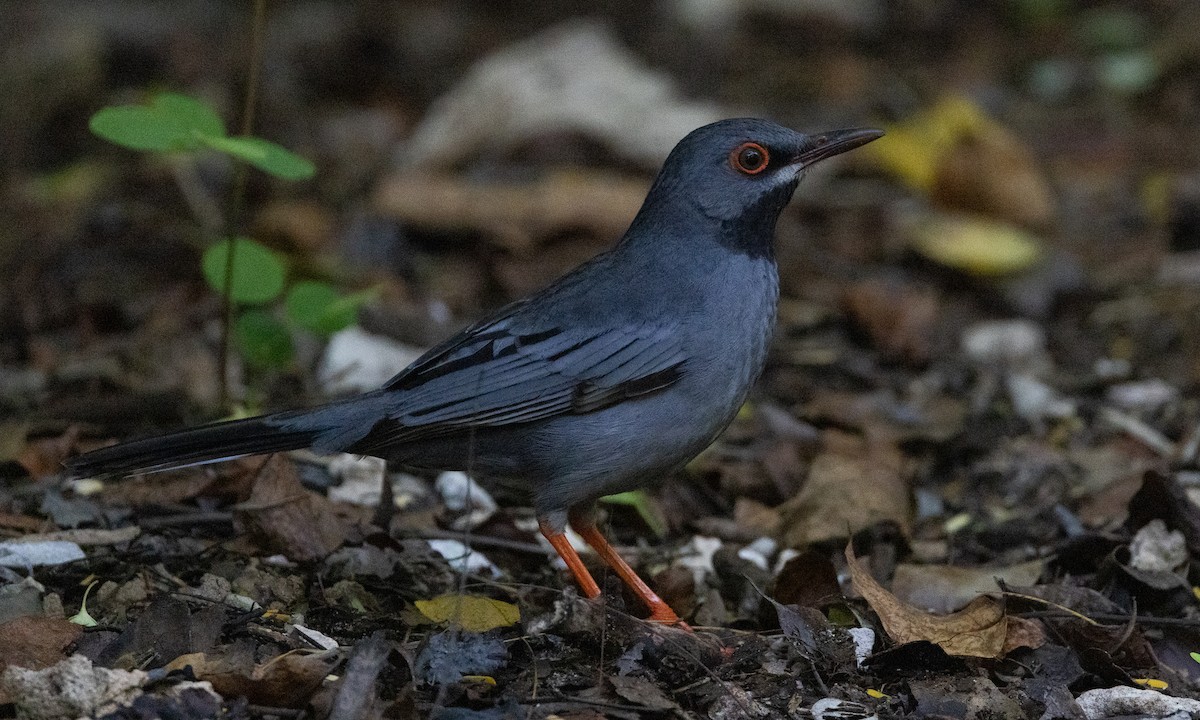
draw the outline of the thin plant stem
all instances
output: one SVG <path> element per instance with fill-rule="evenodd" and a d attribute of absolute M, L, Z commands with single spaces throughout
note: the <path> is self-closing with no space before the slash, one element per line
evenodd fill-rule
<path fill-rule="evenodd" d="M 225 220 L 226 224 L 225 241 L 227 245 L 224 273 L 224 285 L 221 332 L 218 361 L 219 371 L 219 401 L 224 411 L 229 409 L 229 358 L 230 338 L 233 324 L 234 306 L 232 299 L 233 275 L 235 264 L 234 228 L 239 227 L 247 180 L 248 166 L 242 162 L 236 162 L 234 183 L 230 196 Z M 254 5 L 250 51 L 242 113 L 241 136 L 249 136 L 253 130 L 262 62 L 267 8 L 267 0 L 255 0 Z"/>

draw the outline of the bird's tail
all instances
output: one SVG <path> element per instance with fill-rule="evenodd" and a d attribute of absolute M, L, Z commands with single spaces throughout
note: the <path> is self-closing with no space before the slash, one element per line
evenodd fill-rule
<path fill-rule="evenodd" d="M 71 476 L 81 477 L 129 474 L 138 471 L 156 471 L 255 454 L 263 454 L 313 447 L 324 452 L 342 449 L 361 437 L 373 424 L 370 395 L 310 409 L 215 423 L 160 436 L 131 441 L 96 450 L 68 460 L 66 464 Z"/>

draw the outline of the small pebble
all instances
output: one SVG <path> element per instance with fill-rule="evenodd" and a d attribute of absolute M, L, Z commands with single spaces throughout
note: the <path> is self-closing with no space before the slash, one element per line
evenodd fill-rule
<path fill-rule="evenodd" d="M 1162 519 L 1154 519 L 1140 529 L 1130 542 L 1130 566 L 1139 570 L 1151 572 L 1172 572 L 1186 564 L 1189 557 L 1185 539 L 1182 533 L 1176 530 L 1168 530 Z"/>
<path fill-rule="evenodd" d="M 1014 319 L 989 321 L 977 323 L 967 328 L 963 333 L 961 340 L 962 349 L 972 361 L 983 364 L 995 364 L 1020 365 L 1041 357 L 1045 352 L 1046 339 L 1044 332 L 1040 326 L 1030 321 Z"/>
<path fill-rule="evenodd" d="M 1149 379 L 1142 381 L 1123 383 L 1109 387 L 1106 393 L 1106 400 L 1111 403 L 1123 409 L 1131 411 L 1152 412 L 1178 399 L 1180 394 L 1177 388 L 1157 379 Z"/>
<path fill-rule="evenodd" d="M 458 540 L 446 539 L 431 539 L 426 541 L 430 547 L 448 561 L 449 565 L 456 571 L 465 571 L 472 574 L 485 575 L 495 578 L 501 577 L 501 570 L 483 554 L 473 550 Z"/>
<path fill-rule="evenodd" d="M 423 354 L 423 350 L 380 336 L 371 334 L 356 326 L 352 326 L 334 334 L 330 339 L 318 369 L 318 381 L 323 392 L 330 396 L 344 395 L 377 389 Z"/>
<path fill-rule="evenodd" d="M 857 666 L 861 667 L 872 651 L 874 646 L 876 634 L 871 628 L 856 627 L 848 630 L 854 642 L 856 662 Z"/>

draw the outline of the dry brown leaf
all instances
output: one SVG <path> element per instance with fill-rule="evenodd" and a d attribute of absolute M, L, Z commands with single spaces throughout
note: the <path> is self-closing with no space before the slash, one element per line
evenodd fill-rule
<path fill-rule="evenodd" d="M 36 479 L 60 473 L 63 471 L 65 460 L 76 452 L 80 433 L 78 426 L 71 426 L 60 436 L 30 441 L 17 455 L 16 460 L 31 476 Z"/>
<path fill-rule="evenodd" d="M 300 483 L 294 462 L 284 455 L 276 454 L 265 460 L 256 460 L 261 465 L 255 474 L 253 488 L 247 501 L 238 505 L 234 513 L 235 527 L 252 535 L 264 544 L 294 560 L 301 561 L 321 559 L 342 545 L 345 540 L 347 529 L 327 499 L 305 489 Z"/>
<path fill-rule="evenodd" d="M 774 537 L 778 532 L 780 525 L 780 515 L 778 509 L 770 507 L 751 498 L 740 495 L 735 501 L 733 517 L 738 526 L 744 530 L 747 536 L 754 538 L 762 536 Z"/>
<path fill-rule="evenodd" d="M 911 516 L 908 487 L 903 472 L 903 456 L 890 440 L 860 438 L 832 430 L 827 435 L 826 450 L 813 459 L 806 482 L 799 493 L 779 506 L 784 544 L 798 548 L 819 542 L 843 538 L 848 534 L 880 522 L 892 522 L 907 534 Z"/>
<path fill-rule="evenodd" d="M 775 579 L 771 595 L 775 600 L 784 605 L 795 605 L 820 608 L 832 602 L 840 602 L 842 598 L 836 570 L 827 553 L 809 550 L 790 559 L 780 570 Z"/>
<path fill-rule="evenodd" d="M 374 198 L 375 207 L 385 215 L 415 226 L 438 231 L 479 233 L 513 252 L 530 252 L 541 240 L 565 231 L 586 230 L 599 237 L 615 239 L 623 233 L 641 205 L 648 185 L 643 181 L 603 174 L 574 171 L 550 173 L 535 182 L 482 184 L 446 176 L 434 176 L 425 172 L 393 176 L 382 183 Z"/>
<path fill-rule="evenodd" d="M 1046 560 L 1034 560 L 1014 565 L 996 568 L 966 568 L 947 565 L 919 565 L 908 563 L 899 563 L 896 567 L 891 586 L 892 592 L 902 601 L 931 612 L 947 613 L 960 609 L 979 595 L 999 592 L 997 578 L 1011 586 L 1029 586 L 1036 583 L 1046 564 Z"/>
<path fill-rule="evenodd" d="M 1044 627 L 1040 621 L 1013 616 L 1009 616 L 1007 620 L 1008 626 L 1003 650 L 1001 654 L 1004 655 L 1018 648 L 1024 647 L 1034 649 L 1041 647 L 1046 641 Z"/>
<path fill-rule="evenodd" d="M 55 527 L 53 523 L 47 519 L 24 515 L 5 513 L 0 513 L 0 528 L 7 530 L 14 530 L 20 532 L 37 532 L 45 530 L 49 530 Z"/>
<path fill-rule="evenodd" d="M 1057 211 L 1054 195 L 1031 150 L 1015 135 L 997 123 L 991 122 L 980 125 L 964 135 L 942 158 L 935 172 L 935 179 L 931 194 L 933 200 L 944 207 L 969 210 L 1035 227 L 1043 227 L 1053 222 Z"/>
<path fill-rule="evenodd" d="M 809 422 L 859 430 L 862 434 L 880 438 L 898 437 L 903 429 L 894 425 L 891 419 L 894 400 L 880 393 L 867 393 L 844 390 L 818 389 L 803 407 L 802 417 Z M 858 434 L 827 432 L 820 437 L 825 450 L 852 454 L 860 453 L 861 438 Z"/>
<path fill-rule="evenodd" d="M 230 655 L 195 653 L 180 656 L 167 664 L 166 670 L 181 670 L 189 666 L 197 679 L 210 682 L 218 693 L 227 697 L 244 696 L 252 703 L 270 706 L 294 708 L 303 706 L 342 657 L 339 649 L 318 652 L 292 651 L 275 657 L 260 665 L 253 665 L 244 654 Z"/>
<path fill-rule="evenodd" d="M 82 627 L 63 618 L 39 616 L 24 616 L 0 625 L 0 673 L 10 665 L 36 670 L 52 666 L 66 657 L 65 649 L 83 633 Z"/>
<path fill-rule="evenodd" d="M 940 304 L 937 295 L 930 287 L 876 279 L 862 281 L 849 286 L 843 295 L 843 303 L 850 318 L 870 339 L 871 343 L 889 358 L 900 360 L 916 365 L 922 365 L 930 360 L 933 349 L 933 337 Z"/>
<path fill-rule="evenodd" d="M 947 615 L 934 615 L 905 604 L 881 586 L 855 556 L 852 547 L 848 545 L 845 552 L 853 583 L 879 617 L 889 636 L 899 644 L 920 641 L 937 643 L 948 655 L 993 658 L 1001 656 L 1004 652 L 1008 623 L 1003 604 L 986 596 L 980 596 L 961 611 Z"/>
<path fill-rule="evenodd" d="M 299 250 L 308 253 L 326 250 L 334 233 L 335 222 L 331 212 L 326 208 L 311 202 L 296 200 L 276 200 L 259 211 L 254 219 L 251 236 L 273 246 Z"/>

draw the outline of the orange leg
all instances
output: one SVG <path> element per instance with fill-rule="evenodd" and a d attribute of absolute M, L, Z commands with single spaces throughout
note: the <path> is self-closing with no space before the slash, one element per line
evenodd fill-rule
<path fill-rule="evenodd" d="M 590 599 L 598 597 L 601 592 L 596 582 L 567 538 L 561 530 L 555 530 L 545 519 L 539 519 L 539 528 L 543 535 L 564 561 L 576 580 L 585 596 Z"/>
<path fill-rule="evenodd" d="M 636 573 L 617 552 L 598 529 L 594 521 L 589 515 L 572 511 L 569 516 L 571 526 L 601 557 L 621 578 L 643 602 L 650 610 L 649 620 L 669 624 L 681 624 L 679 617 Z"/>

